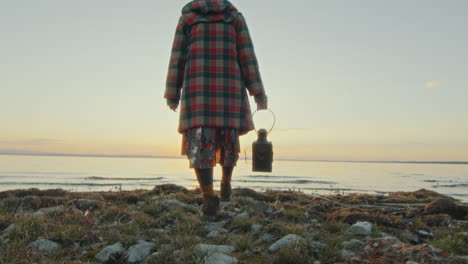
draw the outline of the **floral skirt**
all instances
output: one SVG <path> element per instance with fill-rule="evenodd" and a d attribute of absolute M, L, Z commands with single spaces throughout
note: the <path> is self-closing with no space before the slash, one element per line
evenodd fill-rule
<path fill-rule="evenodd" d="M 214 167 L 218 163 L 224 167 L 236 166 L 240 151 L 239 136 L 237 129 L 231 128 L 222 128 L 200 127 L 198 128 L 192 128 L 185 131 L 184 130 L 182 142 L 182 155 L 186 155 L 189 160 L 189 164 L 190 168 L 204 169 Z"/>

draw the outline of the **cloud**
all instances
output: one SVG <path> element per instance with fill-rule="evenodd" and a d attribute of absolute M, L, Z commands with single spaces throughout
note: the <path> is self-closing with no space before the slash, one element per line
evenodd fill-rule
<path fill-rule="evenodd" d="M 438 80 L 431 80 L 433 81 L 426 82 L 426 87 L 428 88 L 437 87 L 441 85 L 442 83 L 442 81 Z"/>

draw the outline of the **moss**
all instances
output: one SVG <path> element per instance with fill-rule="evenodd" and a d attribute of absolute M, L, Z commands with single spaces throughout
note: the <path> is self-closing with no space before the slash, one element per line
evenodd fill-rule
<path fill-rule="evenodd" d="M 258 220 L 257 218 L 234 218 L 231 222 L 230 227 L 233 229 L 239 229 L 243 231 L 243 232 L 247 232 L 249 231 L 251 226 L 259 221 Z"/>
<path fill-rule="evenodd" d="M 100 215 L 100 219 L 106 222 L 124 222 L 129 220 L 130 219 L 130 215 L 127 207 L 110 206 L 110 207 L 105 208 Z"/>
<path fill-rule="evenodd" d="M 323 260 L 327 260 L 327 262 L 328 263 L 335 263 L 333 262 L 328 262 L 329 261 L 336 261 L 341 259 L 341 245 L 346 239 L 342 234 L 338 233 L 335 234 L 327 237 L 326 241 L 325 242 L 326 246 L 320 253 L 320 259 Z"/>
<path fill-rule="evenodd" d="M 231 244 L 238 250 L 243 252 L 252 248 L 254 240 L 252 236 L 250 235 L 244 235 L 246 236 L 241 236 L 234 239 L 233 240 L 230 244 Z"/>
<path fill-rule="evenodd" d="M 287 248 L 283 248 L 278 251 L 273 258 L 272 264 L 311 264 L 314 262 L 314 258 L 309 250 L 306 245 L 302 244 L 298 244 Z"/>
<path fill-rule="evenodd" d="M 326 231 L 333 234 L 336 233 L 342 232 L 344 229 L 348 228 L 349 225 L 348 225 L 344 223 L 331 221 L 332 222 L 326 222 L 322 224 L 322 228 Z"/>
<path fill-rule="evenodd" d="M 271 233 L 280 236 L 284 236 L 290 234 L 296 234 L 302 236 L 307 232 L 307 230 L 304 226 L 295 224 L 290 224 L 277 222 L 273 222 L 264 227 L 267 233 Z"/>
<path fill-rule="evenodd" d="M 39 237 L 44 236 L 47 224 L 47 223 L 43 218 L 28 216 L 24 216 L 18 218 L 15 222 L 15 228 L 10 234 L 10 239 L 15 240 L 22 240 L 31 241 L 35 240 Z"/>
<path fill-rule="evenodd" d="M 451 230 L 446 229 L 434 231 L 434 238 L 431 243 L 435 247 L 446 251 L 452 253 L 462 255 L 468 255 L 468 234 L 466 231 L 458 228 Z"/>

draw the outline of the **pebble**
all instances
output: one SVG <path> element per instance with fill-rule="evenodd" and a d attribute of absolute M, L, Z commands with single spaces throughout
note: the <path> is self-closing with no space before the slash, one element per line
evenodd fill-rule
<path fill-rule="evenodd" d="M 142 261 L 147 257 L 150 255 L 152 249 L 156 246 L 155 243 L 150 243 L 146 241 L 142 240 L 141 240 L 137 242 L 139 243 L 138 244 L 131 246 L 127 251 L 126 258 L 128 263 L 137 263 Z"/>
<path fill-rule="evenodd" d="M 210 238 L 214 238 L 218 237 L 221 233 L 226 233 L 228 232 L 213 231 L 212 231 L 205 237 Z"/>
<path fill-rule="evenodd" d="M 120 242 L 115 244 L 114 244 L 105 248 L 98 253 L 95 257 L 95 258 L 101 262 L 105 263 L 110 260 L 112 259 L 116 259 L 117 258 L 125 252 L 125 249 L 124 249 L 122 244 Z"/>
<path fill-rule="evenodd" d="M 200 243 L 201 244 L 197 244 L 194 248 L 194 253 L 199 256 L 208 256 L 214 253 L 218 253 L 229 254 L 235 251 L 235 248 L 231 246 L 221 245 L 212 245 Z"/>
<path fill-rule="evenodd" d="M 355 251 L 360 250 L 364 248 L 366 244 L 360 240 L 356 239 L 351 239 L 350 241 L 346 241 L 342 243 L 343 248 L 349 250 Z"/>
<path fill-rule="evenodd" d="M 48 240 L 43 239 L 39 239 L 34 242 L 33 242 L 28 245 L 37 253 L 41 251 L 46 251 L 44 252 L 52 253 L 56 251 L 60 248 L 60 245 L 58 243 Z"/>
<path fill-rule="evenodd" d="M 275 252 L 281 249 L 281 248 L 285 248 L 291 246 L 300 242 L 304 241 L 304 238 L 301 237 L 295 234 L 289 234 L 280 239 L 270 246 L 268 250 L 271 252 Z"/>
<path fill-rule="evenodd" d="M 248 212 L 243 212 L 239 214 L 234 217 L 234 219 L 238 219 L 236 220 L 243 219 L 248 219 L 250 216 Z"/>
<path fill-rule="evenodd" d="M 261 230 L 263 227 L 263 225 L 259 224 L 252 224 L 250 228 L 251 228 L 252 232 L 257 232 L 261 231 Z"/>
<path fill-rule="evenodd" d="M 238 262 L 238 260 L 236 258 L 229 256 L 225 254 L 216 252 L 217 253 L 214 253 L 205 259 L 205 264 L 237 264 Z"/>
<path fill-rule="evenodd" d="M 164 200 L 162 203 L 168 207 L 175 208 L 184 208 L 188 206 L 188 205 L 177 200 Z"/>
<path fill-rule="evenodd" d="M 430 232 L 429 232 L 422 230 L 418 230 L 417 233 L 420 237 L 425 238 L 432 238 L 433 236 L 434 235 Z"/>
<path fill-rule="evenodd" d="M 310 243 L 311 248 L 312 252 L 319 253 L 319 252 L 327 247 L 327 245 L 323 243 L 314 241 Z"/>
<path fill-rule="evenodd" d="M 358 222 L 351 226 L 348 230 L 351 233 L 357 235 L 370 235 L 372 232 L 373 224 L 369 222 L 365 221 L 363 222 Z"/>

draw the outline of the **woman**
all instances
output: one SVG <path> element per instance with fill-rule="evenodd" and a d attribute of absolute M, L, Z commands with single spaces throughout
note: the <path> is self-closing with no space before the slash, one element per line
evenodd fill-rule
<path fill-rule="evenodd" d="M 267 109 L 267 101 L 249 32 L 244 18 L 230 2 L 225 0 L 194 0 L 184 7 L 178 23 L 173 44 L 166 84 L 165 97 L 170 108 L 175 111 L 180 103 L 181 107 L 178 131 L 183 135 L 182 154 L 187 156 L 190 162 L 190 168 L 194 168 L 203 196 L 202 214 L 213 218 L 219 210 L 219 199 L 215 194 L 213 188 L 213 167 L 218 163 L 223 167 L 223 172 L 220 190 L 221 200 L 229 201 L 231 193 L 231 176 L 239 156 L 239 136 L 247 133 L 254 128 L 247 92 L 254 97 L 258 110 Z"/>

